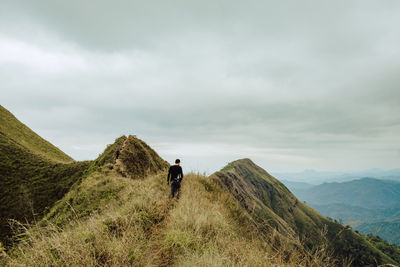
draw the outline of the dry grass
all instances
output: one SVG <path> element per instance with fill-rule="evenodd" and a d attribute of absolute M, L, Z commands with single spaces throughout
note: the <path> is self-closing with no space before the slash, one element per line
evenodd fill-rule
<path fill-rule="evenodd" d="M 256 232 L 251 227 L 251 219 L 243 213 L 237 202 L 213 184 L 205 177 L 197 175 L 188 175 L 183 185 L 183 191 L 179 202 L 171 212 L 164 231 L 161 236 L 163 249 L 160 254 L 161 256 L 157 264 L 164 265 L 162 256 L 170 254 L 170 259 L 166 263 L 178 266 L 322 266 L 334 266 L 323 247 L 313 253 L 302 250 L 293 251 L 292 247 L 293 241 L 289 242 L 276 232 L 267 236 Z M 302 248 L 301 244 L 297 243 L 298 247 Z"/>
<path fill-rule="evenodd" d="M 163 176 L 150 176 L 146 179 L 133 180 L 116 176 L 102 177 L 94 176 L 98 179 L 89 180 L 93 185 L 86 184 L 86 188 L 92 188 L 91 192 L 84 192 L 88 195 L 94 193 L 97 184 L 107 181 L 110 187 L 124 187 L 118 193 L 118 198 L 110 202 L 95 214 L 86 219 L 74 218 L 61 230 L 49 221 L 46 227 L 33 227 L 26 232 L 26 239 L 21 242 L 17 248 L 12 250 L 5 263 L 10 266 L 96 266 L 100 265 L 113 266 L 121 266 L 134 265 L 140 260 L 148 242 L 153 227 L 162 221 L 167 211 L 167 189 L 163 182 Z"/>
<path fill-rule="evenodd" d="M 92 194 L 105 180 L 110 187 L 122 188 L 117 192 L 118 196 L 89 217 L 73 219 L 61 229 L 49 221 L 45 227 L 34 227 L 27 230 L 24 240 L 15 248 L 7 254 L 2 251 L 2 264 L 9 266 L 183 266 L 326 266 L 332 265 L 323 249 L 311 253 L 300 249 L 294 252 L 291 246 L 294 241 L 287 242 L 277 233 L 272 233 L 268 236 L 264 236 L 252 230 L 250 220 L 233 199 L 201 175 L 188 174 L 183 181 L 181 195 L 179 201 L 167 199 L 169 189 L 166 184 L 164 175 L 157 175 L 135 180 L 121 177 L 112 172 L 105 175 L 95 174 L 84 183 L 87 195 Z"/>

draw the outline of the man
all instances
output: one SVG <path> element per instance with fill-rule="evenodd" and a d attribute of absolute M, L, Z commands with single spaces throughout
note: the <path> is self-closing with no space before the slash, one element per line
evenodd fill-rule
<path fill-rule="evenodd" d="M 168 186 L 171 180 L 171 192 L 170 197 L 173 198 L 175 194 L 176 193 L 177 193 L 177 197 L 179 197 L 179 191 L 181 182 L 183 178 L 183 174 L 182 169 L 180 165 L 180 160 L 178 159 L 176 159 L 174 165 L 170 166 L 167 178 L 167 182 Z"/>

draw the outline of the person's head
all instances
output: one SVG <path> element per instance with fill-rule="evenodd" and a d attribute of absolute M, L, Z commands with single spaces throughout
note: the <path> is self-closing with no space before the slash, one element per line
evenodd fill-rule
<path fill-rule="evenodd" d="M 180 159 L 176 159 L 175 162 L 176 165 L 180 165 Z"/>

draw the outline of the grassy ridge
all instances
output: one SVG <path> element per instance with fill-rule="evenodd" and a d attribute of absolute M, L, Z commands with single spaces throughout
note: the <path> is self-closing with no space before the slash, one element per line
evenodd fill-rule
<path fill-rule="evenodd" d="M 18 246 L 7 253 L 3 252 L 1 264 L 8 266 L 32 265 L 37 266 L 261 266 L 269 265 L 274 266 L 350 266 L 348 262 L 337 261 L 328 248 L 328 237 L 321 233 L 320 237 L 322 241 L 310 248 L 308 242 L 292 236 L 287 237 L 276 230 L 263 231 L 259 224 L 253 214 L 243 207 L 240 201 L 211 179 L 200 175 L 190 174 L 185 176 L 179 201 L 168 199 L 169 188 L 166 184 L 165 171 L 142 178 L 134 179 L 124 177 L 107 163 L 92 173 L 73 189 L 57 204 L 61 204 L 51 216 L 47 217 L 38 225 L 28 229 Z M 359 251 L 369 256 L 371 251 L 368 247 L 359 246 Z M 348 241 L 341 236 L 349 234 L 351 230 L 335 234 L 341 237 L 337 240 Z M 356 244 L 365 242 L 357 239 L 350 244 Z M 345 250 L 348 243 L 343 243 Z M 352 251 L 356 257 L 358 252 Z M 358 266 L 354 261 L 352 266 Z"/>
<path fill-rule="evenodd" d="M 267 233 L 274 229 L 285 236 L 293 239 L 300 238 L 305 247 L 309 248 L 311 251 L 325 243 L 328 242 L 329 248 L 338 260 L 344 265 L 350 261 L 355 266 L 373 266 L 377 263 L 381 264 L 386 263 L 396 263 L 395 261 L 380 251 L 368 242 L 365 238 L 351 230 L 320 215 L 319 213 L 298 200 L 284 185 L 261 168 L 256 165 L 249 159 L 244 159 L 233 162 L 229 164 L 219 172 L 212 175 L 211 178 L 240 202 L 242 207 L 254 218 L 256 228 Z M 322 235 L 326 232 L 326 236 Z"/>
<path fill-rule="evenodd" d="M 53 161 L 61 163 L 69 163 L 74 160 L 59 149 L 38 135 L 18 120 L 15 116 L 2 106 L 0 104 L 0 133 L 6 136 L 10 139 L 32 153 L 38 155 L 47 159 Z"/>
<path fill-rule="evenodd" d="M 56 147 L 42 138 L 17 119 L 7 110 L 0 105 L 0 241 L 10 245 L 12 233 L 9 222 L 10 219 L 26 222 L 30 222 L 43 216 L 57 200 L 61 199 L 73 184 L 82 179 L 83 176 L 90 163 L 88 162 L 76 162 Z"/>
<path fill-rule="evenodd" d="M 73 215 L 65 221 L 61 233 L 59 227 L 49 221 L 43 227 L 33 227 L 26 235 L 29 240 L 20 242 L 19 246 L 9 253 L 10 257 L 3 257 L 6 265 L 15 266 L 19 265 L 50 266 L 128 266 L 140 261 L 144 254 L 153 227 L 162 221 L 167 199 L 167 189 L 159 176 L 152 176 L 145 180 L 141 179 L 133 180 L 122 177 L 115 172 L 106 174 L 97 171 L 88 177 L 82 186 L 86 191 L 80 190 L 76 192 L 78 198 L 87 203 L 98 202 L 102 203 L 92 209 L 72 202 L 69 207 Z M 117 189 L 108 197 L 103 197 L 109 194 L 109 189 Z M 89 209 L 91 216 L 85 216 Z"/>
<path fill-rule="evenodd" d="M 8 237 L 11 237 L 11 230 L 8 221 L 10 219 L 26 222 L 30 222 L 36 218 L 41 218 L 52 205 L 66 194 L 72 185 L 81 179 L 90 163 L 88 162 L 75 162 L 67 164 L 49 161 L 27 150 L 4 135 L 0 133 L 0 241 L 9 243 Z"/>
<path fill-rule="evenodd" d="M 44 227 L 32 227 L 26 234 L 27 239 L 7 254 L 3 253 L 3 264 L 7 266 L 33 265 L 38 266 L 209 266 L 263 266 L 267 265 L 306 266 L 333 266 L 324 254 L 315 254 L 311 258 L 300 252 L 289 252 L 290 247 L 285 247 L 285 241 L 276 235 L 262 236 L 253 231 L 248 225 L 251 220 L 232 197 L 220 189 L 204 176 L 189 174 L 185 176 L 179 201 L 168 199 L 169 188 L 165 181 L 165 173 L 149 176 L 144 179 L 126 179 L 114 170 L 103 170 L 90 175 L 83 184 L 85 189 L 78 192 L 76 197 L 93 203 L 104 200 L 102 192 L 107 192 L 107 188 L 115 189 L 113 197 L 96 207 L 90 216 L 82 216 L 86 207 L 72 203 L 70 208 L 76 216 L 69 217 L 61 232 L 59 227 L 49 221 Z"/>
<path fill-rule="evenodd" d="M 13 232 L 9 220 L 14 220 L 28 223 L 39 220 L 50 211 L 49 217 L 56 213 L 62 217 L 68 218 L 69 212 L 63 213 L 65 206 L 81 200 L 73 195 L 68 201 L 58 203 L 53 207 L 55 203 L 68 193 L 73 185 L 78 188 L 81 181 L 89 174 L 102 169 L 104 166 L 113 167 L 115 162 L 115 152 L 121 149 L 121 166 L 126 166 L 125 173 L 131 177 L 143 177 L 156 172 L 168 166 L 148 145 L 133 136 L 123 136 L 117 139 L 115 143 L 108 146 L 102 155 L 94 161 L 75 162 L 60 150 L 36 134 L 18 120 L 4 108 L 0 105 L 0 241 L 8 245 L 12 243 Z M 114 188 L 110 188 L 111 195 Z M 86 207 L 92 209 L 92 205 Z M 70 195 L 76 192 L 72 191 Z M 100 202 L 95 205 L 104 203 Z"/>
<path fill-rule="evenodd" d="M 123 176 L 133 178 L 142 178 L 155 173 L 159 172 L 161 170 L 166 170 L 170 165 L 164 160 L 151 148 L 147 144 L 141 140 L 130 134 L 127 138 L 125 138 L 120 148 L 120 154 L 118 159 L 115 165 L 117 171 Z"/>
<path fill-rule="evenodd" d="M 81 183 L 73 187 L 63 199 L 57 202 L 44 219 L 63 227 L 71 218 L 76 217 L 82 218 L 100 210 L 105 205 L 118 197 L 118 193 L 124 186 L 127 182 L 119 184 L 110 183 L 111 180 L 103 177 L 110 175 L 116 177 L 121 176 L 126 178 L 124 180 L 139 179 L 165 171 L 169 165 L 153 150 L 141 140 L 131 135 L 127 137 L 125 136 L 118 137 L 113 144 L 108 145 L 104 152 L 93 162 L 89 169 L 93 173 Z M 116 161 L 115 157 L 115 151 L 120 150 L 120 156 Z"/>
<path fill-rule="evenodd" d="M 82 162 L 70 162 L 54 149 L 47 150 L 46 145 L 21 126 L 27 136 L 20 138 L 13 127 L 0 133 L 0 225 L 3 238 L 9 236 L 10 230 L 5 223 L 8 218 L 31 221 L 42 219 L 28 227 L 17 222 L 15 226 L 21 230 L 17 243 L 6 252 L 0 244 L 0 266 L 215 266 L 351 266 L 371 266 L 384 263 L 394 263 L 398 256 L 398 250 L 379 239 L 366 238 L 341 225 L 331 221 L 296 199 L 284 185 L 248 159 L 236 161 L 210 177 L 192 174 L 185 175 L 179 201 L 168 199 L 169 191 L 165 177 L 168 164 L 144 142 L 134 136 L 121 136 L 94 161 Z M 17 126 L 19 122 L 8 116 Z M 120 156 L 116 160 L 115 155 L 118 150 Z"/>
<path fill-rule="evenodd" d="M 161 235 L 162 251 L 166 250 L 163 255 L 172 255 L 171 261 L 167 263 L 177 266 L 299 266 L 333 266 L 334 260 L 325 253 L 319 253 L 323 250 L 315 250 L 314 253 L 306 254 L 301 244 L 294 240 L 290 242 L 275 232 L 268 235 L 255 231 L 251 227 L 253 218 L 244 211 L 236 200 L 208 178 L 200 175 L 189 175 L 185 178 L 182 196 L 170 214 L 168 223 Z M 292 250 L 292 243 L 297 244 L 298 250 Z"/>

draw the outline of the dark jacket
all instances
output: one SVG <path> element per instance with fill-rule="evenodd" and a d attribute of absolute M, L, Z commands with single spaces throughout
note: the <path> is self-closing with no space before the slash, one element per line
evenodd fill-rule
<path fill-rule="evenodd" d="M 183 178 L 183 174 L 181 166 L 177 165 L 171 165 L 169 169 L 167 178 L 167 182 L 172 181 L 180 182 Z"/>

